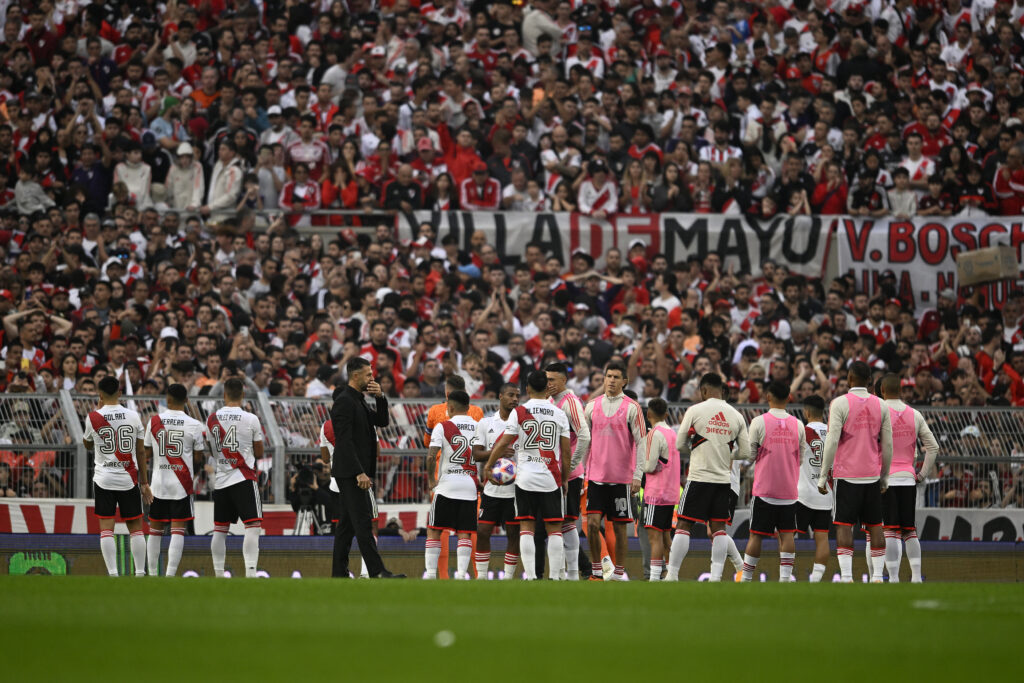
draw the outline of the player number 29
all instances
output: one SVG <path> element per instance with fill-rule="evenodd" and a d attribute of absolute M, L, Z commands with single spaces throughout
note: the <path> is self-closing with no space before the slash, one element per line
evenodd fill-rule
<path fill-rule="evenodd" d="M 542 422 L 532 421 L 528 421 L 521 424 L 523 430 L 526 434 L 526 438 L 522 448 L 525 450 L 541 450 L 554 451 L 556 447 L 557 426 L 554 422 L 546 421 Z"/>

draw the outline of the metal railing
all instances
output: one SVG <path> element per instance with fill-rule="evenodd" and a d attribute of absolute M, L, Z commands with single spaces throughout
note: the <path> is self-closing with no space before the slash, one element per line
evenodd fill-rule
<path fill-rule="evenodd" d="M 1024 507 L 1024 410 L 1011 408 L 921 408 L 941 447 L 933 474 L 919 489 L 922 507 Z M 12 488 L 18 496 L 51 497 L 91 497 L 93 456 L 82 444 L 82 428 L 88 412 L 98 405 L 98 396 L 63 391 L 56 394 L 0 394 L 0 488 Z M 257 465 L 260 486 L 265 502 L 287 503 L 290 479 L 304 467 L 315 467 L 320 455 L 320 430 L 330 411 L 330 400 L 295 397 L 268 397 L 261 393 L 246 399 L 244 407 L 259 417 L 265 433 L 265 456 Z M 420 503 L 428 501 L 425 461 L 428 411 L 437 401 L 394 399 L 389 400 L 389 426 L 379 429 L 380 449 L 375 487 L 379 501 L 386 503 Z M 133 396 L 121 401 L 141 414 L 144 424 L 164 406 L 163 397 Z M 202 422 L 224 402 L 221 397 L 192 396 L 187 411 Z M 197 472 L 196 490 L 200 500 L 211 497 L 212 461 Z M 689 403 L 674 403 L 669 405 L 669 425 L 678 424 Z M 753 471 L 744 465 L 741 480 L 742 501 L 748 501 Z M 768 408 L 763 405 L 737 405 L 737 409 L 748 421 Z M 477 402 L 486 415 L 498 409 L 494 400 Z M 790 411 L 803 420 L 801 408 L 793 406 Z"/>

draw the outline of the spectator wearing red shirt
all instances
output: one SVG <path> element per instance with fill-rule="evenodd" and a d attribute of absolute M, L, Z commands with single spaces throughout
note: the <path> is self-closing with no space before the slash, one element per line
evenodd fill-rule
<path fill-rule="evenodd" d="M 817 184 L 811 199 L 811 204 L 816 212 L 825 215 L 835 215 L 845 213 L 847 206 L 848 187 L 842 176 L 842 171 L 836 163 L 828 162 L 824 168 L 825 179 Z"/>
<path fill-rule="evenodd" d="M 496 179 L 489 177 L 487 164 L 481 160 L 478 160 L 472 171 L 471 177 L 465 178 L 459 185 L 460 206 L 463 210 L 472 211 L 494 211 L 499 209 L 502 191 L 500 183 Z"/>

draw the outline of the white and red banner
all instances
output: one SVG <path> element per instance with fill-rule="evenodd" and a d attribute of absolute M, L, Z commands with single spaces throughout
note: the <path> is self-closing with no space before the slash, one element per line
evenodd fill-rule
<path fill-rule="evenodd" d="M 435 228 L 438 240 L 450 234 L 457 238 L 461 249 L 469 250 L 471 234 L 481 230 L 489 243 L 495 246 L 503 264 L 514 265 L 522 259 L 527 242 L 538 242 L 544 250 L 568 265 L 573 251 L 582 250 L 594 257 L 598 268 L 602 267 L 605 253 L 614 246 L 626 254 L 631 240 L 640 239 L 647 245 L 648 259 L 661 252 L 671 265 L 695 255 L 702 258 L 711 251 L 722 256 L 725 269 L 732 265 L 737 272 L 759 273 L 761 263 L 768 259 L 787 264 L 792 272 L 811 277 L 823 276 L 829 245 L 828 232 L 833 220 L 810 216 L 781 216 L 766 220 L 736 216 L 696 214 L 613 215 L 604 220 L 574 213 L 489 212 L 433 212 L 421 211 L 397 216 L 398 239 L 417 239 L 419 224 L 429 223 Z"/>
<path fill-rule="evenodd" d="M 20 498 L 16 499 L 0 499 L 0 534 L 15 533 L 46 534 L 99 534 L 99 522 L 94 513 L 94 502 L 90 499 L 42 499 Z M 429 506 L 425 504 L 383 504 L 378 506 L 379 524 L 383 527 L 390 518 L 398 518 L 405 529 L 425 527 Z M 290 505 L 263 505 L 263 529 L 265 535 L 292 535 L 296 517 Z M 205 535 L 213 532 L 213 503 L 209 501 L 199 501 L 194 504 L 195 516 L 194 525 L 196 535 Z M 115 525 L 115 533 L 126 534 L 127 528 L 119 517 Z M 242 534 L 245 526 L 236 522 L 229 531 L 233 534 Z"/>
<path fill-rule="evenodd" d="M 914 302 L 919 311 L 935 307 L 938 292 L 948 287 L 956 289 L 958 285 L 956 257 L 959 253 L 992 246 L 1007 245 L 1017 249 L 1018 261 L 1024 263 L 1024 226 L 1019 217 L 961 218 L 873 219 L 847 217 L 836 220 L 839 268 L 841 273 L 853 273 L 861 291 L 873 292 L 879 275 L 886 270 L 892 270 L 896 275 L 901 296 Z M 984 305 L 989 308 L 1000 308 L 1011 291 L 1024 289 L 1024 273 L 1015 280 L 1006 280 L 963 288 L 961 294 L 967 296 L 980 288 Z"/>

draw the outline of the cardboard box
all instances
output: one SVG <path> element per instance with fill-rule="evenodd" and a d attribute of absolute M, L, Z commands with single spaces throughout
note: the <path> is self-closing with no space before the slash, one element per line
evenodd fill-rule
<path fill-rule="evenodd" d="M 996 246 L 967 252 L 960 252 L 957 258 L 958 274 L 958 285 L 963 286 L 1009 278 L 1017 278 L 1021 271 L 1021 267 L 1017 260 L 1015 249 L 1009 246 Z"/>

